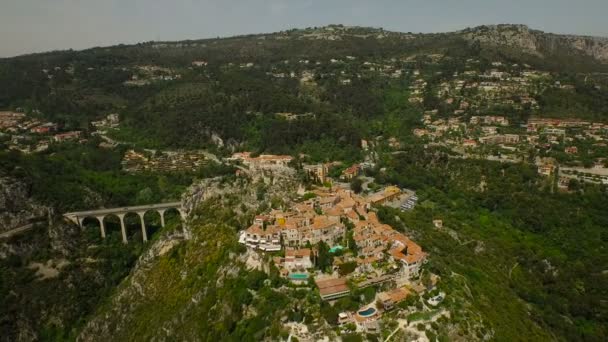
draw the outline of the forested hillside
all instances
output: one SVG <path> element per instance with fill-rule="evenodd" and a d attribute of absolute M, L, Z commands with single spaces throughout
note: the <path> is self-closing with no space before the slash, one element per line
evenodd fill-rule
<path fill-rule="evenodd" d="M 452 314 L 427 330 L 429 340 L 570 341 L 605 341 L 608 337 L 607 275 L 608 209 L 608 107 L 608 42 L 601 38 L 554 35 L 515 25 L 475 27 L 452 33 L 424 34 L 391 32 L 380 29 L 334 25 L 266 34 L 175 42 L 149 42 L 76 51 L 55 51 L 0 60 L 0 175 L 48 213 L 24 236 L 0 239 L 0 324 L 2 341 L 56 340 L 280 340 L 288 337 L 285 321 L 303 321 L 329 337 L 357 341 L 363 336 L 336 333 L 338 310 L 357 309 L 375 296 L 375 288 L 361 289 L 331 306 L 315 292 L 292 286 L 274 270 L 248 272 L 251 255 L 238 244 L 237 232 L 247 227 L 255 215 L 282 207 L 300 183 L 309 190 L 313 182 L 302 165 L 329 165 L 328 174 L 337 180 L 352 165 L 362 169 L 349 186 L 358 191 L 392 185 L 417 191 L 420 204 L 408 211 L 381 206 L 373 207 L 381 221 L 412 237 L 430 254 L 426 269 L 441 278 L 437 290 L 449 294 L 442 306 Z M 62 221 L 61 214 L 71 211 L 176 201 L 193 192 L 192 184 L 214 177 L 216 195 L 192 209 L 188 225 L 195 238 L 185 240 L 177 218 L 169 216 L 167 228 L 149 217 L 151 242 L 121 245 L 119 220 L 108 221 L 108 239 L 99 238 L 97 222 L 87 221 L 82 231 Z M 228 164 L 223 158 L 239 152 L 292 155 L 290 186 L 283 186 L 278 175 L 263 173 L 259 184 L 243 176 L 243 164 Z M 126 220 L 130 241 L 141 241 L 137 217 Z M 204 150 L 199 165 L 183 155 Z M 45 266 L 57 272 L 48 277 L 36 270 Z M 369 334 L 368 341 L 389 336 Z M 441 230 L 432 220 L 443 220 Z"/>
<path fill-rule="evenodd" d="M 398 103 L 396 109 L 390 97 L 407 96 L 403 91 L 413 83 L 412 71 L 427 70 L 435 73 L 427 86 L 430 92 L 434 85 L 453 79 L 456 72 L 461 73 L 471 69 L 467 62 L 474 58 L 480 62 L 473 68 L 480 72 L 490 69 L 495 61 L 528 65 L 530 69 L 553 72 L 557 78 L 576 82 L 576 95 L 567 95 L 568 102 L 559 94 L 549 91 L 538 96 L 552 112 L 568 111 L 569 115 L 594 116 L 605 113 L 606 95 L 585 83 L 588 78 L 576 72 L 594 73 L 608 70 L 608 65 L 584 54 L 554 47 L 543 55 L 515 48 L 509 41 L 503 46 L 488 38 L 492 44 L 479 43 L 485 29 L 443 34 L 403 34 L 363 28 L 346 28 L 338 26 L 319 29 L 294 30 L 275 34 L 180 42 L 155 42 L 78 51 L 54 52 L 0 60 L 0 81 L 6 86 L 0 94 L 0 108 L 20 108 L 61 124 L 68 129 L 88 129 L 91 122 L 110 112 L 119 112 L 127 125 L 120 135 L 150 147 L 197 147 L 209 145 L 211 134 L 215 133 L 225 140 L 263 150 L 275 148 L 310 150 L 321 145 L 338 143 L 344 149 L 357 144 L 360 137 L 403 131 L 405 124 L 419 118 L 408 113 L 422 109 L 435 109 L 435 100 L 428 95 L 421 107 Z M 285 122 L 274 115 L 281 112 L 314 113 L 317 120 Z M 390 113 L 399 111 L 400 120 L 391 120 Z M 598 83 L 606 85 L 606 79 L 599 77 Z M 580 107 L 572 111 L 573 102 Z M 392 74 L 400 68 L 402 74 Z"/>

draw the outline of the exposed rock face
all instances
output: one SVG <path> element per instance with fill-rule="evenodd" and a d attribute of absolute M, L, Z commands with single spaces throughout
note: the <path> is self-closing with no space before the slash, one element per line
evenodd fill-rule
<path fill-rule="evenodd" d="M 529 30 L 527 26 L 521 25 L 493 25 L 489 26 L 482 26 L 469 30 L 462 31 L 462 35 L 467 39 L 490 45 L 504 45 L 514 47 L 518 47 L 529 53 L 539 55 L 536 36 Z"/>
<path fill-rule="evenodd" d="M 298 183 L 295 177 L 296 171 L 286 167 L 284 168 L 276 168 L 272 170 L 259 170 L 253 171 L 241 170 L 243 176 L 237 183 L 229 184 L 224 184 L 221 178 L 205 179 L 198 183 L 191 186 L 182 197 L 182 207 L 189 217 L 198 204 L 210 198 L 221 197 L 228 195 L 238 195 L 241 202 L 248 207 L 256 207 L 261 203 L 257 198 L 257 188 L 249 185 L 253 183 L 262 184 L 266 187 L 267 194 L 287 199 L 295 193 L 297 189 Z"/>
<path fill-rule="evenodd" d="M 570 35 L 563 35 L 553 34 L 531 29 L 524 25 L 487 25 L 465 30 L 458 32 L 462 37 L 468 40 L 481 42 L 481 44 L 493 46 L 505 46 L 520 49 L 524 52 L 541 57 L 547 57 L 546 54 L 551 53 L 563 52 L 578 54 L 594 58 L 599 61 L 608 63 L 608 38 Z"/>
<path fill-rule="evenodd" d="M 0 233 L 28 224 L 31 220 L 39 218 L 46 218 L 48 213 L 49 208 L 39 204 L 30 198 L 30 194 L 26 185 L 12 178 L 6 177 L 0 177 Z"/>
<path fill-rule="evenodd" d="M 66 256 L 72 254 L 78 247 L 81 242 L 80 239 L 80 232 L 81 228 L 74 224 L 63 220 L 57 220 L 56 222 L 48 227 L 48 233 L 49 243 L 52 250 Z"/>

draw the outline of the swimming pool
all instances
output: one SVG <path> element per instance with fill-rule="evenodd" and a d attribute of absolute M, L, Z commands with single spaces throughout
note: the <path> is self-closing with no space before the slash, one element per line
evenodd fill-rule
<path fill-rule="evenodd" d="M 374 307 L 368 307 L 368 308 L 364 310 L 358 311 L 358 314 L 362 317 L 369 317 L 374 315 L 377 311 Z"/>
<path fill-rule="evenodd" d="M 329 250 L 330 253 L 334 253 L 339 250 L 342 250 L 343 248 L 342 246 L 338 245 L 333 247 Z"/>
<path fill-rule="evenodd" d="M 308 279 L 308 274 L 304 273 L 290 273 L 288 277 L 293 280 L 304 280 Z"/>

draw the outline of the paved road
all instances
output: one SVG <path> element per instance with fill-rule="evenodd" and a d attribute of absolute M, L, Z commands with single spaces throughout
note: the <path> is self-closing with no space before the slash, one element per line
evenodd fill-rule
<path fill-rule="evenodd" d="M 30 223 L 10 230 L 2 233 L 0 233 L 0 238 L 8 238 L 12 236 L 26 231 L 31 229 L 34 225 L 34 223 Z"/>
<path fill-rule="evenodd" d="M 142 211 L 146 211 L 156 209 L 166 209 L 175 207 L 180 208 L 181 206 L 181 202 L 170 202 L 172 203 L 167 203 L 147 205 L 114 208 L 93 210 L 74 212 L 65 213 L 64 216 L 75 216 L 80 217 L 100 215 L 120 213 L 126 213 Z"/>

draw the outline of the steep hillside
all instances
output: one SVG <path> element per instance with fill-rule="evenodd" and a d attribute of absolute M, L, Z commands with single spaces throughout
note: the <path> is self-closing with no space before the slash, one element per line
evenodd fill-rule
<path fill-rule="evenodd" d="M 46 219 L 49 209 L 33 200 L 27 186 L 15 178 L 0 176 L 0 233 L 4 233 L 10 230 L 27 226 L 34 220 Z"/>
<path fill-rule="evenodd" d="M 246 220 L 259 205 L 264 205 L 264 201 L 259 201 L 254 181 L 239 180 L 230 184 L 217 179 L 203 182 L 192 187 L 184 197 L 184 205 L 189 208 L 190 218 L 184 233 L 179 229 L 161 236 L 140 259 L 130 275 L 118 288 L 111 300 L 104 304 L 85 326 L 78 339 L 82 341 L 131 340 L 152 340 L 169 341 L 174 340 L 233 341 L 276 340 L 285 332 L 280 323 L 282 318 L 294 310 L 306 310 L 301 313 L 313 317 L 319 329 L 318 334 L 323 336 L 325 330 L 323 321 L 319 319 L 318 305 L 302 306 L 308 296 L 292 289 L 281 286 L 285 281 L 280 278 L 276 270 L 268 268 L 267 260 L 260 260 L 255 253 L 243 253 L 244 249 L 237 241 L 237 230 L 247 224 Z M 267 182 L 265 201 L 277 195 L 287 200 L 294 189 L 293 175 L 274 174 Z M 251 269 L 252 264 L 267 271 L 270 275 Z"/>

